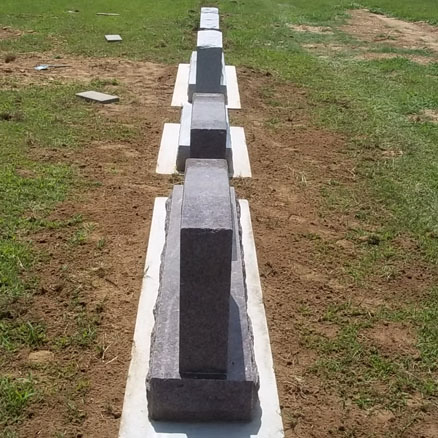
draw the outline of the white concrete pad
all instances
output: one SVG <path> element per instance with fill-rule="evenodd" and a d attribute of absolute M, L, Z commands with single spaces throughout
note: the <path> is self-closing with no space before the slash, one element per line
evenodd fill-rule
<path fill-rule="evenodd" d="M 233 157 L 233 177 L 236 178 L 241 177 L 239 178 L 251 177 L 252 175 L 248 151 L 245 135 L 244 128 L 242 127 L 236 127 L 230 126 L 231 145 Z"/>
<path fill-rule="evenodd" d="M 154 323 L 153 310 L 158 293 L 161 256 L 165 240 L 165 203 L 167 198 L 156 198 L 154 208 L 151 226 L 143 280 L 134 335 L 131 363 L 129 370 L 119 433 L 119 438 L 284 438 L 284 436 L 266 318 L 264 308 L 248 201 L 240 200 L 243 248 L 248 294 L 248 312 L 253 326 L 255 358 L 260 376 L 259 404 L 255 418 L 251 423 L 175 423 L 150 421 L 148 417 L 145 383 L 145 379 L 148 371 L 150 351 L 150 338 Z"/>
<path fill-rule="evenodd" d="M 178 148 L 178 142 L 180 130 L 180 123 L 164 123 L 163 131 L 159 150 L 157 162 L 156 173 L 161 174 L 172 174 L 177 172 L 176 167 L 176 163 Z"/>
<path fill-rule="evenodd" d="M 177 172 L 176 167 L 176 161 L 178 150 L 178 146 L 180 131 L 180 124 L 176 123 L 165 123 L 164 126 L 158 156 L 156 171 L 159 174 L 172 174 Z M 240 127 L 230 127 L 231 146 L 233 157 L 233 177 L 239 177 L 244 178 L 252 176 L 248 150 L 245 137 L 244 128 Z"/>
<path fill-rule="evenodd" d="M 187 94 L 190 68 L 190 64 L 179 64 L 175 83 L 174 92 L 172 98 L 171 106 L 175 107 L 179 107 L 188 102 L 188 98 Z M 237 75 L 235 66 L 226 65 L 225 67 L 227 88 L 228 106 L 227 104 L 228 109 L 241 109 L 241 104 L 237 80 Z"/>
<path fill-rule="evenodd" d="M 106 41 L 111 42 L 118 42 L 122 41 L 122 39 L 120 35 L 105 35 L 105 37 Z"/>
<path fill-rule="evenodd" d="M 88 92 L 84 92 L 78 93 L 75 95 L 86 100 L 100 103 L 105 104 L 117 102 L 119 101 L 119 97 L 117 96 L 107 94 L 99 92 L 93 91 L 86 91 Z"/>

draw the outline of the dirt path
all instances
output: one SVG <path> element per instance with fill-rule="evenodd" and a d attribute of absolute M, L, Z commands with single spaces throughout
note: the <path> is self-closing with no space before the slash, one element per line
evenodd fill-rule
<path fill-rule="evenodd" d="M 381 42 L 389 45 L 406 49 L 427 49 L 438 53 L 438 27 L 422 22 L 409 22 L 379 14 L 372 13 L 364 8 L 350 11 L 351 18 L 347 24 L 341 27 L 342 30 L 362 40 L 369 42 Z"/>
<path fill-rule="evenodd" d="M 345 237 L 358 223 L 348 216 L 321 215 L 321 189 L 331 181 L 352 186 L 356 183 L 354 165 L 346 153 L 343 138 L 311 125 L 306 96 L 293 86 L 277 83 L 271 78 L 245 69 L 238 69 L 238 77 L 242 100 L 242 111 L 231 114 L 232 123 L 245 127 L 253 174 L 253 179 L 233 181 L 238 196 L 249 200 L 253 223 L 283 416 L 287 437 L 307 437 L 347 436 L 345 430 L 356 430 L 356 437 L 368 436 L 369 429 L 380 437 L 404 421 L 387 412 L 367 412 L 341 398 L 336 388 L 330 388 L 309 371 L 318 356 L 305 342 L 303 334 L 308 329 L 330 336 L 336 335 L 336 327 L 321 318 L 329 305 L 348 301 L 365 303 L 372 308 L 384 302 L 407 296 L 416 284 L 419 291 L 432 279 L 426 267 L 421 271 L 413 264 L 391 283 L 381 281 L 362 288 L 350 284 L 345 278 L 344 265 L 357 257 L 361 250 Z M 79 78 L 106 77 L 119 79 L 128 90 L 121 104 L 96 109 L 106 116 L 141 127 L 144 139 L 137 142 L 109 143 L 93 142 L 81 151 L 46 152 L 38 159 L 71 162 L 88 181 L 100 181 L 100 185 L 91 187 L 63 204 L 54 213 L 53 218 L 67 218 L 79 213 L 94 227 L 88 239 L 70 253 L 64 244 L 67 237 L 62 231 L 46 231 L 33 237 L 37 248 L 51 252 L 50 261 L 40 264 L 38 274 L 44 283 L 44 292 L 36 296 L 32 311 L 44 315 L 51 335 L 62 334 L 73 295 L 76 303 L 99 318 L 98 351 L 69 349 L 64 353 L 57 353 L 56 366 L 65 374 L 70 366 L 81 373 L 88 384 L 80 403 L 70 410 L 65 408 L 67 388 L 59 387 L 42 403 L 33 405 L 32 416 L 20 426 L 20 437 L 52 436 L 57 431 L 65 431 L 64 437 L 116 437 L 118 430 L 145 254 L 154 198 L 168 194 L 175 179 L 154 174 L 163 122 L 179 120 L 179 110 L 169 108 L 176 68 L 147 63 L 105 60 L 83 61 Z M 25 80 L 34 81 L 36 76 L 26 70 L 35 64 L 36 58 L 14 62 L 14 74 L 21 74 Z M 65 80 L 73 78 L 67 69 L 36 78 L 48 82 L 52 76 Z M 433 416 L 431 412 L 424 418 L 422 436 L 433 437 L 426 429 L 434 426 Z M 273 106 L 266 103 L 267 92 L 284 105 Z M 96 242 L 105 241 L 104 249 L 98 249 Z M 79 61 L 65 58 L 66 63 Z"/>

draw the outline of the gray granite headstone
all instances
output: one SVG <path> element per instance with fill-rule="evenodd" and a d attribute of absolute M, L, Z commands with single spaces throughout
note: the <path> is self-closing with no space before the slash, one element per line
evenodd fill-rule
<path fill-rule="evenodd" d="M 180 128 L 178 142 L 178 147 L 177 156 L 176 167 L 179 172 L 184 172 L 185 168 L 186 159 L 190 157 L 190 133 L 192 113 L 192 104 L 188 103 L 184 103 L 182 108 L 181 115 L 180 124 Z"/>
<path fill-rule="evenodd" d="M 202 30 L 198 32 L 197 43 L 197 57 L 196 80 L 196 91 L 200 93 L 221 93 L 222 60 L 223 51 L 222 42 L 222 32 L 213 30 Z"/>
<path fill-rule="evenodd" d="M 197 58 L 198 56 L 196 51 L 193 51 L 191 55 L 190 62 L 189 73 L 188 96 L 188 101 L 192 102 L 193 93 L 197 92 L 197 84 L 196 80 L 197 76 Z M 219 89 L 221 94 L 224 94 L 226 103 L 227 103 L 227 84 L 225 64 L 224 56 L 222 53 L 222 69 L 220 81 L 220 85 Z"/>
<path fill-rule="evenodd" d="M 183 105 L 181 116 L 176 167 L 179 172 L 184 172 L 187 158 L 226 158 L 229 168 L 229 174 L 233 176 L 233 158 L 228 111 L 224 104 L 224 96 L 221 94 L 197 94 L 193 104 L 187 103 Z M 223 149 L 223 144 L 222 131 L 225 125 L 226 130 L 225 149 L 225 155 Z M 191 146 L 192 126 L 193 130 L 194 147 L 193 152 Z"/>
<path fill-rule="evenodd" d="M 221 94 L 200 94 L 196 93 L 193 97 L 192 115 L 190 133 L 190 146 L 191 158 L 196 158 L 225 159 L 227 140 L 227 117 L 224 96 Z"/>
<path fill-rule="evenodd" d="M 226 161 L 219 161 L 214 165 L 200 161 L 195 165 L 188 165 L 186 170 L 181 218 L 180 277 L 180 352 L 179 359 L 181 375 L 199 378 L 225 378 L 227 369 L 228 327 L 230 295 L 231 267 L 233 232 L 228 174 L 228 167 Z"/>
<path fill-rule="evenodd" d="M 154 311 L 155 323 L 151 341 L 151 353 L 146 388 L 149 415 L 154 421 L 250 421 L 257 403 L 258 375 L 254 359 L 252 330 L 247 312 L 245 275 L 240 234 L 238 206 L 233 189 L 228 186 L 227 176 L 228 170 L 225 160 L 189 159 L 186 166 L 187 177 L 185 186 L 175 186 L 167 204 L 166 237 L 161 263 L 159 293 Z M 207 236 L 217 225 L 222 232 L 223 241 L 209 241 L 217 247 L 211 248 L 212 254 L 201 257 L 206 248 L 198 235 L 192 236 L 190 229 L 198 230 L 207 225 Z M 186 321 L 185 305 L 190 303 L 194 307 L 188 311 L 199 323 Z M 205 345 L 207 340 L 219 348 L 227 359 L 212 351 L 212 346 Z M 231 268 L 215 266 L 212 256 L 221 258 L 215 262 L 231 264 Z M 191 260 L 182 261 L 180 257 L 190 257 L 197 260 L 198 266 L 190 266 Z M 202 351 L 198 354 L 201 344 L 213 355 L 209 359 Z M 194 282 L 201 274 L 201 265 L 207 270 L 205 278 L 199 277 L 199 285 Z M 225 288 L 229 274 L 228 306 L 223 299 L 227 292 Z M 181 361 L 183 367 L 195 368 L 195 373 L 180 370 Z M 228 309 L 227 327 L 223 327 L 226 319 L 223 314 L 224 308 Z M 227 348 L 224 354 L 224 332 L 227 333 Z M 187 251 L 187 237 L 193 247 L 192 251 Z M 219 287 L 212 284 L 214 271 Z M 213 297 L 208 293 L 215 290 L 220 297 Z M 230 224 L 232 229 L 231 250 L 230 255 Z M 183 229 L 189 230 L 189 236 L 183 236 Z M 213 302 L 219 305 L 215 308 L 208 307 Z M 193 345 L 183 345 L 187 341 L 193 340 Z M 210 330 L 221 330 L 220 335 Z M 207 321 L 207 315 L 215 321 Z M 193 288 L 188 288 L 191 281 Z"/>

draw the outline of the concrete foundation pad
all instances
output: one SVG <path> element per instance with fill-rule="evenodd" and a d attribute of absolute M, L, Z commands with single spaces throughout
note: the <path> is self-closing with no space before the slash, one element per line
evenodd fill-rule
<path fill-rule="evenodd" d="M 243 250 L 246 270 L 246 282 L 248 293 L 248 313 L 252 322 L 254 337 L 254 350 L 260 381 L 258 413 L 252 422 L 246 423 L 233 422 L 229 423 L 193 423 L 157 422 L 149 420 L 144 382 L 149 368 L 150 344 L 154 320 L 153 310 L 158 294 L 161 255 L 165 240 L 166 198 L 156 198 L 151 226 L 142 287 L 134 336 L 131 362 L 129 370 L 119 433 L 119 438 L 284 438 L 282 423 L 272 359 L 270 343 L 264 307 L 248 203 L 245 199 L 240 201 Z"/>
<path fill-rule="evenodd" d="M 119 101 L 119 97 L 118 96 L 110 95 L 104 93 L 93 91 L 86 91 L 88 92 L 84 92 L 78 93 L 75 95 L 86 100 L 100 103 L 105 104 L 117 102 Z"/>
<path fill-rule="evenodd" d="M 190 68 L 190 64 L 179 64 L 174 90 L 172 98 L 171 106 L 176 107 L 181 107 L 183 104 L 188 102 L 188 97 L 187 93 L 189 81 Z M 235 66 L 225 65 L 227 93 L 227 109 L 241 109 L 241 105 L 237 79 L 237 75 Z"/>
<path fill-rule="evenodd" d="M 165 123 L 161 140 L 157 163 L 156 172 L 159 174 L 172 174 L 177 172 L 176 167 L 176 163 L 178 151 L 178 143 L 180 132 L 180 123 Z M 250 163 L 246 141 L 243 127 L 230 127 L 231 146 L 233 161 L 233 177 L 238 178 L 246 178 L 252 176 Z"/>

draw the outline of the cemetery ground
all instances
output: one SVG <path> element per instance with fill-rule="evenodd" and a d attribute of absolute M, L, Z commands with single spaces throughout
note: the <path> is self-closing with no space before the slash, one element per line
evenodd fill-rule
<path fill-rule="evenodd" d="M 363 0 L 356 5 L 346 0 L 251 1 L 226 0 L 210 4 L 220 7 L 227 64 L 236 65 L 243 109 L 230 114 L 232 124 L 245 127 L 253 178 L 231 181 L 239 197 L 249 199 L 286 437 L 436 437 L 438 433 L 438 274 L 438 151 L 438 90 L 437 3 L 433 0 Z M 0 8 L 0 430 L 3 437 L 117 437 L 154 197 L 167 195 L 181 177 L 157 175 L 155 169 L 163 122 L 179 122 L 179 109 L 169 108 L 178 62 L 187 62 L 194 44 L 200 2 L 187 0 L 179 2 L 59 0 L 53 5 L 46 2 L 3 0 Z M 121 103 L 101 106 L 80 101 L 74 93 L 89 89 L 119 95 Z M 32 68 L 39 63 L 65 64 L 69 67 L 37 72 Z M 124 42 L 108 44 L 103 37 L 107 34 L 121 34 Z M 96 12 L 117 12 L 120 16 L 96 16 Z"/>

